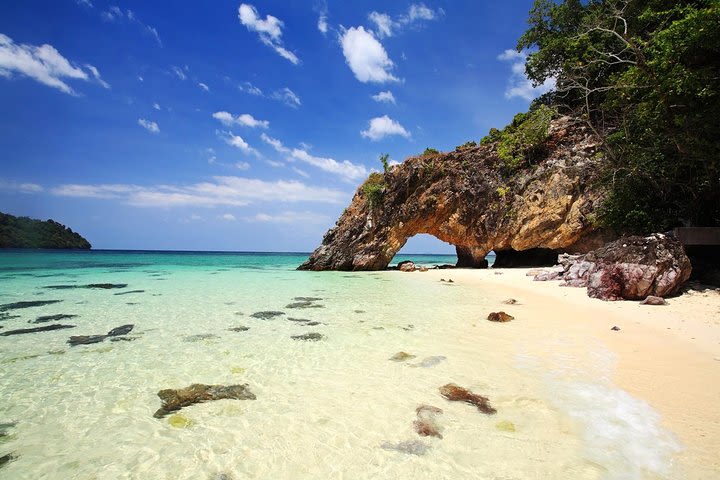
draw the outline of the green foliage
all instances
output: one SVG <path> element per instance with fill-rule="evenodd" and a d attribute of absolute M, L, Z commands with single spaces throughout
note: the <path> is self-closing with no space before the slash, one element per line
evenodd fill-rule
<path fill-rule="evenodd" d="M 381 154 L 379 158 L 380 161 L 383 167 L 383 172 L 387 174 L 389 167 L 389 154 Z"/>
<path fill-rule="evenodd" d="M 456 151 L 460 151 L 476 147 L 477 145 L 478 144 L 474 141 L 469 141 L 461 145 L 456 147 Z"/>
<path fill-rule="evenodd" d="M 27 217 L 16 217 L 8 214 L 0 213 L 0 248 L 37 248 L 60 249 L 91 249 L 91 244 L 81 236 L 70 229 L 52 220 L 43 221 L 31 219 Z"/>
<path fill-rule="evenodd" d="M 429 156 L 436 155 L 440 153 L 439 151 L 433 148 L 429 147 L 427 147 L 423 153 L 424 156 Z"/>
<path fill-rule="evenodd" d="M 555 114 L 553 109 L 545 105 L 539 105 L 527 113 L 521 113 L 515 116 L 512 122 L 502 130 L 491 129 L 488 135 L 481 140 L 481 145 L 495 144 L 497 153 L 503 162 L 507 170 L 511 172 L 523 166 L 527 163 L 532 163 L 541 153 L 543 144 L 547 139 L 550 122 Z"/>
<path fill-rule="evenodd" d="M 496 189 L 496 193 L 502 198 L 504 199 L 509 192 L 510 190 L 510 188 L 506 186 L 501 186 Z"/>
<path fill-rule="evenodd" d="M 518 49 L 534 49 L 526 64 L 526 73 L 536 84 L 555 77 L 558 91 L 550 99 L 571 113 L 581 116 L 604 137 L 610 164 L 606 177 L 610 193 L 601 211 L 599 222 L 620 232 L 641 233 L 665 230 L 677 225 L 720 226 L 720 69 L 720 3 L 716 0 L 567 0 L 561 1 L 537 0 L 530 14 L 530 27 L 518 42 Z"/>
<path fill-rule="evenodd" d="M 363 185 L 362 189 L 368 200 L 372 209 L 379 207 L 382 203 L 385 188 L 384 175 L 373 171 Z"/>

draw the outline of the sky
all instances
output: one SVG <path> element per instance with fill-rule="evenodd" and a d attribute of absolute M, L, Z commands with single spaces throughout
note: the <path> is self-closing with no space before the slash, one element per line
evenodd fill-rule
<path fill-rule="evenodd" d="M 513 51 L 526 26 L 531 0 L 504 2 L 475 0 L 397 1 L 239 1 L 26 0 L 0 4 L 0 212 L 43 219 L 53 218 L 85 236 L 98 249 L 136 249 L 307 252 L 317 247 L 369 173 L 380 168 L 379 155 L 388 154 L 395 163 L 431 147 L 446 152 L 465 142 L 482 138 L 491 127 L 502 127 L 551 85 L 533 86 L 524 75 L 525 52 Z M 416 253 L 454 253 L 452 248 L 429 236 L 415 236 L 402 251 Z"/>

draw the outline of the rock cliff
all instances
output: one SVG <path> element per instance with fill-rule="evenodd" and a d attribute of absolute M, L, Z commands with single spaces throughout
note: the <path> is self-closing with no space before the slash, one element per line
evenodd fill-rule
<path fill-rule="evenodd" d="M 300 268 L 307 270 L 377 270 L 385 268 L 410 237 L 424 232 L 456 246 L 459 266 L 484 267 L 486 253 L 496 251 L 498 262 L 512 266 L 514 257 L 522 257 L 527 264 L 534 257 L 555 258 L 558 251 L 583 253 L 598 247 L 607 239 L 594 225 L 593 214 L 603 197 L 599 179 L 603 156 L 597 152 L 600 142 L 585 126 L 565 116 L 550 122 L 546 138 L 533 155 L 534 160 L 519 168 L 510 166 L 498 152 L 499 143 L 469 144 L 448 153 L 429 151 L 388 169 L 384 174 L 375 173 L 357 190 L 351 203 L 334 226 L 325 235 L 321 244 Z"/>

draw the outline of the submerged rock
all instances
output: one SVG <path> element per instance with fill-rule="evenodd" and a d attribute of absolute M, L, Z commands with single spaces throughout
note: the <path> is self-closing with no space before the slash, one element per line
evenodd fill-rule
<path fill-rule="evenodd" d="M 412 365 L 414 367 L 429 368 L 437 365 L 448 358 L 444 356 L 430 356 L 424 358 L 420 363 Z"/>
<path fill-rule="evenodd" d="M 508 322 L 514 319 L 514 317 L 502 311 L 498 312 L 493 312 L 488 315 L 487 319 L 492 322 Z"/>
<path fill-rule="evenodd" d="M 285 315 L 285 313 L 280 311 L 262 311 L 260 312 L 256 312 L 251 315 L 252 318 L 256 318 L 265 320 L 274 318 L 278 316 Z"/>
<path fill-rule="evenodd" d="M 491 406 L 488 398 L 474 393 L 469 390 L 452 383 L 439 387 L 440 394 L 449 401 L 461 401 L 476 406 L 480 412 L 487 414 L 492 414 L 496 413 L 496 409 Z"/>
<path fill-rule="evenodd" d="M 291 303 L 285 306 L 285 308 L 294 309 L 317 308 L 324 308 L 324 306 L 322 305 L 317 304 L 312 301 L 301 301 L 297 302 Z"/>
<path fill-rule="evenodd" d="M 400 351 L 388 359 L 396 362 L 400 362 L 416 358 L 416 355 L 410 354 L 406 352 L 402 351 Z"/>
<path fill-rule="evenodd" d="M 325 338 L 325 336 L 319 333 L 313 332 L 304 334 L 300 335 L 295 335 L 290 337 L 295 340 L 310 341 L 317 341 L 321 340 Z"/>
<path fill-rule="evenodd" d="M 5 423 L 0 423 L 0 438 L 6 437 L 9 436 L 9 430 L 15 427 L 18 424 L 15 422 L 7 422 Z"/>
<path fill-rule="evenodd" d="M 423 404 L 417 407 L 416 410 L 417 419 L 413 422 L 413 426 L 416 432 L 421 436 L 433 436 L 442 439 L 441 426 L 437 422 L 437 416 L 443 413 L 443 410 L 437 407 Z"/>
<path fill-rule="evenodd" d="M 131 291 L 127 291 L 114 293 L 114 295 L 123 295 L 140 293 L 144 293 L 146 291 L 144 290 L 129 290 Z"/>
<path fill-rule="evenodd" d="M 666 305 L 667 303 L 664 298 L 656 296 L 648 295 L 644 300 L 639 303 L 642 305 L 653 305 L 655 306 Z"/>
<path fill-rule="evenodd" d="M 0 312 L 4 312 L 10 310 L 17 309 L 21 309 L 49 305 L 57 303 L 62 302 L 62 300 L 39 300 L 35 301 L 23 301 L 0 305 Z"/>
<path fill-rule="evenodd" d="M 430 446 L 418 440 L 410 440 L 397 443 L 384 442 L 380 447 L 380 448 L 391 451 L 395 451 L 407 454 L 421 456 L 426 454 L 430 450 Z"/>
<path fill-rule="evenodd" d="M 10 453 L 0 457 L 0 467 L 2 467 L 8 463 L 16 459 L 17 458 L 14 454 Z"/>
<path fill-rule="evenodd" d="M 71 336 L 67 343 L 72 346 L 92 344 L 103 342 L 105 339 L 109 338 L 113 341 L 119 340 L 121 336 L 125 335 L 131 332 L 134 327 L 132 324 L 127 324 L 110 330 L 107 334 L 93 335 Z"/>
<path fill-rule="evenodd" d="M 240 325 L 242 326 L 232 327 L 228 329 L 229 331 L 240 332 L 248 331 L 249 329 L 249 327 L 244 326 Z"/>
<path fill-rule="evenodd" d="M 317 297 L 295 297 L 292 299 L 296 301 L 307 302 L 314 302 L 323 300 L 323 298 Z"/>
<path fill-rule="evenodd" d="M 28 321 L 28 323 L 44 323 L 52 321 L 56 321 L 78 317 L 78 315 L 72 314 L 58 314 L 54 315 L 50 315 L 37 317 L 34 321 Z"/>
<path fill-rule="evenodd" d="M 200 334 L 184 336 L 182 341 L 189 342 L 197 342 L 206 340 L 210 340 L 220 338 L 219 335 L 207 333 L 209 334 Z"/>
<path fill-rule="evenodd" d="M 44 286 L 43 288 L 55 290 L 74 289 L 78 288 L 93 289 L 118 289 L 125 288 L 129 285 L 127 284 L 97 283 L 96 284 L 76 285 L 77 284 L 61 285 L 54 285 Z"/>
<path fill-rule="evenodd" d="M 75 328 L 77 326 L 73 325 L 53 324 L 46 326 L 22 329 L 12 330 L 7 331 L 0 334 L 0 336 L 8 336 L 21 334 L 34 333 L 40 332 L 51 331 L 63 329 Z"/>
<path fill-rule="evenodd" d="M 193 384 L 188 387 L 180 389 L 165 389 L 157 392 L 163 404 L 154 414 L 154 418 L 162 418 L 171 412 L 179 410 L 184 407 L 199 403 L 215 400 L 225 399 L 248 400 L 255 400 L 256 396 L 250 391 L 248 384 L 227 386 L 217 385 Z"/>

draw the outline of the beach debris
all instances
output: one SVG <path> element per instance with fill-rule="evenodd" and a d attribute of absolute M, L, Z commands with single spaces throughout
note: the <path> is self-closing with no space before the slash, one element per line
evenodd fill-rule
<path fill-rule="evenodd" d="M 417 418 L 413 423 L 415 431 L 421 436 L 433 436 L 442 439 L 441 426 L 437 422 L 437 416 L 443 413 L 443 410 L 434 406 L 423 404 L 416 407 L 416 414 Z"/>
<path fill-rule="evenodd" d="M 619 331 L 621 330 L 620 327 L 616 326 L 611 327 L 611 330 L 614 331 Z"/>
<path fill-rule="evenodd" d="M 168 422 L 172 427 L 177 428 L 187 428 L 193 426 L 194 422 L 190 419 L 180 414 L 173 414 L 168 418 Z"/>
<path fill-rule="evenodd" d="M 519 302 L 515 299 L 513 298 L 509 298 L 507 299 L 502 301 L 501 303 L 509 305 L 514 305 L 518 303 Z"/>
<path fill-rule="evenodd" d="M 435 366 L 448 358 L 444 356 L 430 356 L 426 357 L 419 363 L 412 365 L 412 367 L 416 367 L 427 368 Z"/>
<path fill-rule="evenodd" d="M 8 463 L 16 459 L 17 458 L 14 454 L 10 453 L 0 457 L 0 467 L 4 466 Z"/>
<path fill-rule="evenodd" d="M 430 446 L 425 443 L 418 440 L 409 440 L 396 443 L 385 442 L 379 447 L 385 450 L 395 451 L 407 454 L 419 456 L 425 455 L 430 450 Z"/>
<path fill-rule="evenodd" d="M 417 356 L 412 354 L 402 351 L 395 353 L 391 358 L 390 356 L 389 360 L 397 362 L 401 362 L 415 358 Z"/>
<path fill-rule="evenodd" d="M 196 342 L 215 339 L 220 338 L 218 335 L 209 333 L 205 333 L 207 334 L 200 334 L 184 336 L 182 341 L 189 342 Z"/>
<path fill-rule="evenodd" d="M 129 290 L 131 291 L 127 291 L 114 293 L 114 295 L 123 295 L 140 293 L 144 293 L 146 291 L 144 290 Z"/>
<path fill-rule="evenodd" d="M 261 312 L 256 312 L 251 315 L 252 318 L 256 318 L 266 320 L 274 318 L 278 316 L 285 315 L 285 313 L 280 311 L 259 311 Z"/>
<path fill-rule="evenodd" d="M 180 389 L 165 389 L 158 392 L 157 395 L 161 399 L 162 405 L 154 414 L 154 418 L 162 418 L 170 413 L 191 405 L 204 402 L 223 399 L 250 400 L 255 400 L 256 396 L 250 391 L 248 384 L 223 386 L 223 385 L 192 384 L 188 387 Z"/>
<path fill-rule="evenodd" d="M 666 305 L 667 303 L 664 298 L 656 296 L 650 295 L 640 302 L 641 305 L 653 305 L 655 306 Z"/>
<path fill-rule="evenodd" d="M 486 319 L 492 322 L 508 322 L 515 319 L 514 318 L 514 317 L 502 311 L 498 311 L 500 312 L 491 312 Z"/>
<path fill-rule="evenodd" d="M 75 328 L 75 325 L 53 324 L 45 326 L 31 328 L 12 330 L 6 331 L 0 334 L 0 336 L 6 336 L 22 334 L 34 333 L 41 332 L 58 330 L 62 329 Z"/>
<path fill-rule="evenodd" d="M 241 326 L 233 327 L 232 327 L 228 329 L 229 331 L 240 332 L 248 331 L 249 329 L 249 327 L 240 325 Z"/>
<path fill-rule="evenodd" d="M 34 301 L 23 301 L 5 304 L 0 305 L 0 312 L 5 312 L 9 310 L 44 306 L 62 302 L 62 300 L 38 300 Z"/>
<path fill-rule="evenodd" d="M 131 324 L 127 324 L 110 330 L 107 334 L 101 335 L 93 335 L 71 336 L 67 343 L 72 346 L 92 344 L 101 342 L 110 337 L 112 341 L 116 341 L 114 337 L 118 337 L 129 334 L 135 326 Z"/>
<path fill-rule="evenodd" d="M 495 426 L 496 429 L 500 431 L 507 432 L 516 432 L 516 428 L 513 422 L 507 420 L 503 420 L 503 421 L 498 422 Z"/>
<path fill-rule="evenodd" d="M 461 401 L 476 406 L 480 412 L 487 414 L 492 414 L 496 413 L 496 409 L 491 406 L 488 398 L 474 393 L 467 389 L 459 386 L 453 383 L 449 383 L 439 388 L 440 394 L 449 401 Z"/>
<path fill-rule="evenodd" d="M 92 284 L 80 285 L 71 284 L 69 285 L 54 285 L 44 286 L 43 288 L 55 290 L 74 289 L 80 288 L 91 289 L 120 289 L 125 288 L 129 285 L 127 284 L 97 283 Z"/>
<path fill-rule="evenodd" d="M 408 260 L 398 263 L 397 268 L 399 271 L 406 272 L 413 272 L 416 270 L 416 266 L 414 262 L 409 260 Z"/>
<path fill-rule="evenodd" d="M 28 323 L 44 323 L 52 321 L 58 321 L 78 317 L 78 315 L 72 314 L 58 314 L 54 315 L 50 315 L 37 317 L 35 320 L 28 321 Z"/>
<path fill-rule="evenodd" d="M 321 340 L 325 338 L 325 336 L 319 333 L 314 332 L 310 332 L 312 333 L 309 333 L 298 335 L 291 336 L 291 338 L 295 340 L 310 341 L 317 341 Z"/>

